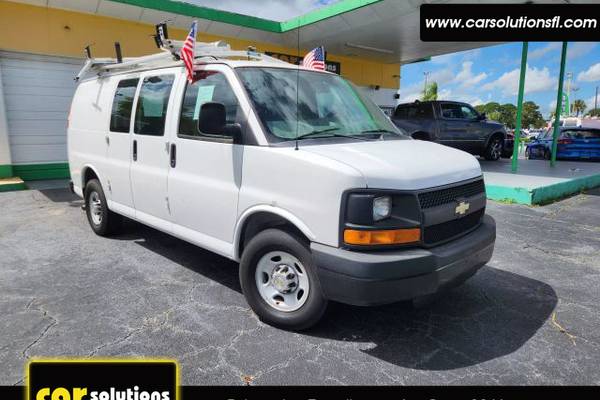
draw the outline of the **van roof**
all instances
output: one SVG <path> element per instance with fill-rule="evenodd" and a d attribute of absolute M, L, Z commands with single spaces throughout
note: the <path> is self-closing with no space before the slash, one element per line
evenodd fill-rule
<path fill-rule="evenodd" d="M 194 65 L 206 65 L 217 64 L 226 65 L 232 68 L 249 67 L 272 67 L 298 70 L 303 70 L 328 74 L 333 74 L 332 72 L 315 70 L 269 57 L 262 59 L 246 59 L 205 56 L 200 56 L 195 59 Z M 81 81 L 95 80 L 101 77 L 116 76 L 126 74 L 176 67 L 184 67 L 183 61 L 170 59 L 162 59 L 157 61 L 149 62 L 141 64 L 135 67 L 120 69 L 103 70 L 101 64 L 93 75 L 91 70 L 82 77 Z M 113 62 L 107 63 L 106 65 L 114 66 L 118 65 Z M 123 59 L 124 62 L 135 60 L 136 59 Z"/>

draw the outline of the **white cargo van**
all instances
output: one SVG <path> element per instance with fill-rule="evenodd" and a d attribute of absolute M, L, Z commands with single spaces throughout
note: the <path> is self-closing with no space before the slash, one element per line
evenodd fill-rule
<path fill-rule="evenodd" d="M 358 305 L 375 305 L 415 298 L 463 282 L 491 259 L 495 238 L 495 221 L 485 214 L 486 194 L 478 160 L 465 152 L 429 142 L 413 140 L 402 134 L 375 104 L 350 83 L 336 74 L 306 69 L 265 57 L 249 57 L 243 60 L 212 56 L 197 59 L 196 82 L 188 84 L 182 61 L 158 58 L 117 68 L 96 67 L 82 77 L 72 103 L 68 133 L 69 164 L 74 192 L 84 198 L 90 227 L 99 235 L 114 234 L 123 215 L 241 263 L 239 275 L 244 295 L 254 311 L 264 322 L 289 329 L 306 329 L 321 319 L 329 300 Z"/>

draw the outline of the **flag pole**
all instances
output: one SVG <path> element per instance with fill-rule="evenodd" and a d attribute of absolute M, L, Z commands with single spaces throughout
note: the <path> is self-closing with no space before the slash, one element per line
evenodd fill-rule
<path fill-rule="evenodd" d="M 555 166 L 556 160 L 557 144 L 557 140 L 559 135 L 560 129 L 559 125 L 562 105 L 562 96 L 564 76 L 565 65 L 567 50 L 567 46 L 568 42 L 563 42 L 562 46 L 561 57 L 560 71 L 559 76 L 559 80 L 557 92 L 557 99 L 555 112 L 554 125 L 552 145 L 551 154 L 551 166 Z"/>
<path fill-rule="evenodd" d="M 521 132 L 524 89 L 526 75 L 528 48 L 528 42 L 523 42 L 522 46 L 521 65 L 518 95 L 517 108 L 516 125 L 514 134 L 513 153 L 511 167 L 512 172 L 516 173 L 518 169 L 518 165 L 519 147 Z"/>

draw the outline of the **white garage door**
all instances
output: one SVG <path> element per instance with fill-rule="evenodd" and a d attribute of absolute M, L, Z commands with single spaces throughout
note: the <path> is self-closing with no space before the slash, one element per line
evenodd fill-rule
<path fill-rule="evenodd" d="M 44 56 L 7 52 L 0 52 L 0 70 L 6 109 L 12 160 L 12 164 L 28 164 L 62 162 L 67 162 L 66 126 L 69 109 L 76 85 L 73 79 L 84 62 L 78 59 Z"/>

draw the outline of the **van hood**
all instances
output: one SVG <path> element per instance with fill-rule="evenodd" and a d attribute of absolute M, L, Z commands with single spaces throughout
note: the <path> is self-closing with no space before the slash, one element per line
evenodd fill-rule
<path fill-rule="evenodd" d="M 383 140 L 381 141 L 365 141 L 359 142 L 301 146 L 301 150 L 317 154 L 350 166 L 359 171 L 363 176 L 369 188 L 408 190 L 416 190 L 449 184 L 477 177 L 482 174 L 479 163 L 475 157 L 465 152 L 452 148 L 431 142 L 415 140 Z"/>

